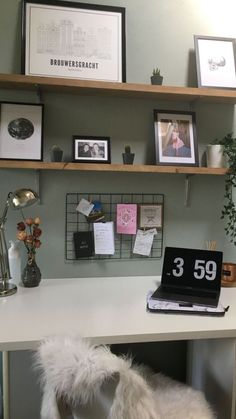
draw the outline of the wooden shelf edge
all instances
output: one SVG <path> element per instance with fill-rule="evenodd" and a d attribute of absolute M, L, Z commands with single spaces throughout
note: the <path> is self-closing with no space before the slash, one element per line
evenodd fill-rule
<path fill-rule="evenodd" d="M 169 86 L 164 85 L 160 86 L 150 85 L 152 84 L 128 83 L 109 82 L 53 77 L 30 76 L 18 74 L 0 74 L 0 88 L 12 89 L 31 90 L 41 89 L 47 91 L 64 91 L 76 93 L 108 95 L 118 95 L 124 97 L 155 97 L 160 99 L 177 100 L 185 100 L 190 101 L 197 100 L 221 102 L 234 104 L 236 101 L 236 91 L 232 89 L 201 88 L 193 87 Z"/>
<path fill-rule="evenodd" d="M 184 174 L 189 175 L 193 174 L 206 175 L 225 175 L 228 171 L 228 169 L 200 167 L 182 166 L 169 166 L 147 165 L 136 164 L 132 165 L 116 164 L 83 163 L 51 162 L 22 161 L 7 160 L 0 160 L 0 169 L 10 169 L 43 170 L 55 170 L 78 171 L 85 171 L 108 172 L 143 173 Z"/>

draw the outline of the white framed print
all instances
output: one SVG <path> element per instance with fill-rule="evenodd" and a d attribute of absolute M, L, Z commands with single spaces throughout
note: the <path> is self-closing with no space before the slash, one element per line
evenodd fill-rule
<path fill-rule="evenodd" d="M 77 78 L 85 80 L 93 80 L 117 82 L 126 82 L 125 43 L 125 7 L 107 6 L 55 0 L 23 0 L 22 7 L 22 73 L 27 75 L 69 78 Z"/>
<path fill-rule="evenodd" d="M 197 71 L 198 87 L 202 87 L 225 88 L 225 89 L 236 88 L 236 71 L 235 62 L 236 42 L 234 38 L 230 38 L 206 36 L 195 35 L 194 39 L 196 58 Z"/>
<path fill-rule="evenodd" d="M 23 160 L 42 161 L 43 155 L 43 104 L 16 103 L 8 102 L 0 102 L 0 159 Z"/>

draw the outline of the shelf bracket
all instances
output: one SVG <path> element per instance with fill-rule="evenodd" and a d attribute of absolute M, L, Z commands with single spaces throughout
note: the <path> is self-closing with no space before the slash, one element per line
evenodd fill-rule
<path fill-rule="evenodd" d="M 35 169 L 35 190 L 37 193 L 39 197 L 38 204 L 42 204 L 41 193 L 41 171 L 37 169 L 36 171 Z"/>
<path fill-rule="evenodd" d="M 195 176 L 192 174 L 187 174 L 185 177 L 185 206 L 188 207 L 190 206 L 190 189 L 191 185 L 190 181 L 190 177 Z"/>
<path fill-rule="evenodd" d="M 42 91 L 39 85 L 37 84 L 33 85 L 35 86 L 36 92 L 38 99 L 39 103 L 43 102 L 42 101 Z"/>

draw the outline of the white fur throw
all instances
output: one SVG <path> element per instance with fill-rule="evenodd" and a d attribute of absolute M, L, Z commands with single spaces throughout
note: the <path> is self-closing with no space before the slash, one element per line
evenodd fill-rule
<path fill-rule="evenodd" d="M 96 346 L 79 337 L 51 337 L 42 342 L 36 354 L 36 366 L 41 370 L 41 381 L 43 392 L 41 419 L 64 419 L 68 417 L 66 411 L 68 406 L 68 412 L 73 412 L 74 418 L 81 419 L 215 419 L 214 415 L 202 393 L 160 374 L 146 374 L 141 368 L 131 367 L 131 360 L 113 355 L 108 346 Z"/>

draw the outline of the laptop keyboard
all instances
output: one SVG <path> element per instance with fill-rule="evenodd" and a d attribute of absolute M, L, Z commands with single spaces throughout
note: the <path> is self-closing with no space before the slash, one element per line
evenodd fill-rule
<path fill-rule="evenodd" d="M 152 298 L 160 299 L 168 301 L 180 302 L 184 302 L 192 304 L 203 305 L 205 306 L 216 307 L 218 303 L 218 295 L 214 293 L 206 292 L 202 292 L 194 293 L 190 290 L 184 290 L 184 292 L 180 294 L 178 289 L 178 292 L 173 292 L 174 290 L 172 289 L 167 291 L 166 289 L 160 286 L 154 293 L 152 296 Z"/>
<path fill-rule="evenodd" d="M 186 289 L 181 292 L 181 295 L 194 296 L 192 297 L 198 296 L 196 297 L 210 298 L 214 298 L 215 294 L 215 293 L 204 291 L 199 290 L 192 292 L 194 291 Z M 175 289 L 173 288 L 166 290 L 165 288 L 161 287 L 161 292 L 167 292 L 173 294 L 180 294 L 179 291 L 179 289 Z"/>

